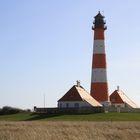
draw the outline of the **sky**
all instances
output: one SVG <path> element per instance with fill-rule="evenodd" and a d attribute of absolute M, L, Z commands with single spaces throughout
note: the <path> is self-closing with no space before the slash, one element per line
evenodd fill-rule
<path fill-rule="evenodd" d="M 107 70 L 109 94 L 110 94 L 119 86 L 122 91 L 138 105 L 140 106 L 140 36 L 140 7 L 139 9 L 140 1 L 138 0 L 116 0 L 118 1 L 110 0 L 41 0 L 0 0 L 0 108 L 4 106 L 10 106 L 22 108 L 33 108 L 33 106 L 42 107 L 44 106 L 44 98 L 46 107 L 57 107 L 57 100 L 63 96 L 76 82 L 76 80 L 80 80 L 83 87 L 90 92 L 92 55 L 93 47 L 93 32 L 91 29 L 94 20 L 94 16 L 100 11 L 105 17 L 107 29 L 105 32 L 105 40 L 107 60 Z"/>

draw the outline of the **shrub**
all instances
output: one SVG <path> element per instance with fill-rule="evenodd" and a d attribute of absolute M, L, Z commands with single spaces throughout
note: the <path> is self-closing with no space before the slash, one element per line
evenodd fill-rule
<path fill-rule="evenodd" d="M 0 115 L 4 115 L 13 114 L 19 113 L 24 111 L 21 109 L 8 106 L 4 106 L 1 110 L 0 108 Z"/>

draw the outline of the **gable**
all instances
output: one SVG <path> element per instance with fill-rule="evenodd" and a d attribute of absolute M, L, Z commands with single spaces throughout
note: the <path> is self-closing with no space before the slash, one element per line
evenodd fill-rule
<path fill-rule="evenodd" d="M 75 86 L 73 86 L 63 97 L 58 100 L 58 102 L 61 101 L 83 101 L 77 90 Z"/>
<path fill-rule="evenodd" d="M 124 103 L 120 96 L 119 95 L 116 90 L 110 95 L 110 99 L 111 103 Z"/>

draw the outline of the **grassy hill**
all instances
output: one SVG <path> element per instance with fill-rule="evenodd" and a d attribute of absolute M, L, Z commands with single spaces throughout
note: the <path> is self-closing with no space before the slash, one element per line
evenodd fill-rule
<path fill-rule="evenodd" d="M 0 115 L 0 121 L 33 121 L 37 120 L 48 121 L 140 121 L 140 113 L 104 113 L 88 114 L 84 114 L 80 115 L 82 114 L 74 115 L 49 115 L 43 114 L 27 113 L 16 113 L 18 114 L 6 115 Z"/>

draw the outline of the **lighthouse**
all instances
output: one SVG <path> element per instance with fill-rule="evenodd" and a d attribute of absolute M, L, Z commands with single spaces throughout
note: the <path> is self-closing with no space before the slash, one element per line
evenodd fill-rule
<path fill-rule="evenodd" d="M 105 25 L 104 17 L 100 12 L 94 17 L 95 19 L 93 23 L 92 30 L 94 31 L 94 35 L 93 40 L 94 40 L 93 45 L 93 53 L 92 64 L 91 85 L 91 89 L 90 93 L 92 97 L 105 106 L 108 106 L 109 104 L 108 88 L 107 77 L 107 70 L 106 61 L 105 44 L 105 40 L 104 31 L 108 28 Z"/>

